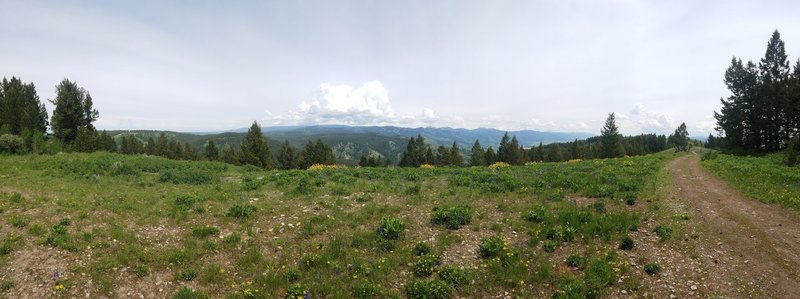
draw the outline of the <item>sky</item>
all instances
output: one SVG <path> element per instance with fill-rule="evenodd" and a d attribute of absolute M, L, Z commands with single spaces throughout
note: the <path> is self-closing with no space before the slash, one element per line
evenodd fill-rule
<path fill-rule="evenodd" d="M 90 92 L 100 116 L 95 125 L 101 129 L 158 129 L 184 131 L 216 131 L 247 127 L 255 120 L 263 126 L 321 124 L 421 126 L 598 133 L 609 113 L 616 113 L 618 126 L 623 134 L 668 133 L 685 121 L 692 136 L 705 136 L 715 128 L 714 111 L 720 109 L 719 98 L 729 96 L 722 79 L 733 55 L 753 62 L 762 58 L 773 30 L 779 30 L 793 65 L 800 55 L 800 1 L 563 1 L 442 0 L 432 1 L 358 1 L 340 0 L 306 1 L 0 1 L 0 77 L 16 76 L 35 84 L 42 100 L 54 98 L 55 86 L 66 77 Z"/>

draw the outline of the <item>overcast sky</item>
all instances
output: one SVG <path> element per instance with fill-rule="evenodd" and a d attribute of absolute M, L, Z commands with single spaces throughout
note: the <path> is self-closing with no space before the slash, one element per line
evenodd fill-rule
<path fill-rule="evenodd" d="M 762 57 L 772 30 L 779 29 L 793 63 L 800 54 L 800 1 L 428 1 L 40 1 L 0 1 L 0 76 L 17 76 L 35 83 L 41 99 L 53 99 L 56 83 L 67 77 L 90 92 L 101 115 L 96 124 L 100 129 L 164 129 L 186 131 L 210 131 L 246 127 L 255 119 L 263 125 L 322 124 L 477 127 L 599 133 L 608 112 L 616 112 L 622 133 L 672 132 L 681 122 L 686 122 L 692 135 L 706 135 L 714 129 L 713 111 L 719 109 L 719 98 L 729 94 L 721 80 L 732 56 L 755 61 Z"/>

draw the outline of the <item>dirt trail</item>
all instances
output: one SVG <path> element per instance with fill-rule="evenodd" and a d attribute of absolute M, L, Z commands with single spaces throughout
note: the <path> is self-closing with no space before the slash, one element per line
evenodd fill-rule
<path fill-rule="evenodd" d="M 697 254 L 704 265 L 705 279 L 704 289 L 699 292 L 704 297 L 736 298 L 751 297 L 776 298 L 800 298 L 800 216 L 796 211 L 776 205 L 769 205 L 744 196 L 719 179 L 709 174 L 701 167 L 698 155 L 694 154 L 676 158 L 666 166 L 675 189 L 670 192 L 672 196 L 682 201 L 690 207 L 694 215 L 692 221 L 700 235 L 697 239 Z"/>

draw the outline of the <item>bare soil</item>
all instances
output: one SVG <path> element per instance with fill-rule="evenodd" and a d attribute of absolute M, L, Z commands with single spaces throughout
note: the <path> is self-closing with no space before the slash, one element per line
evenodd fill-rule
<path fill-rule="evenodd" d="M 707 173 L 701 166 L 697 153 L 676 158 L 666 166 L 672 185 L 664 200 L 667 205 L 684 205 L 691 215 L 679 241 L 684 248 L 671 256 L 659 256 L 672 264 L 666 266 L 675 270 L 665 271 L 662 283 L 665 287 L 660 292 L 658 284 L 652 288 L 657 295 L 667 295 L 664 289 L 669 289 L 669 296 L 683 297 L 738 298 L 800 298 L 800 216 L 796 211 L 776 205 L 769 205 L 744 196 L 719 179 Z"/>

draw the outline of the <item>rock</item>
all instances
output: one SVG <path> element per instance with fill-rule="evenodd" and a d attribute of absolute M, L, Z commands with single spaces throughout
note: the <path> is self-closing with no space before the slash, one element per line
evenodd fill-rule
<path fill-rule="evenodd" d="M 695 291 L 699 288 L 695 285 L 693 285 L 689 288 L 693 291 Z"/>

